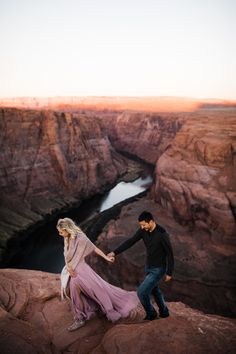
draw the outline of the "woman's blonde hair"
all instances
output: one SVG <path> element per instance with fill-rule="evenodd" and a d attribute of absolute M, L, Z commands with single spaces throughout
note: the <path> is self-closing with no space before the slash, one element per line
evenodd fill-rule
<path fill-rule="evenodd" d="M 75 237 L 78 232 L 81 232 L 81 230 L 75 223 L 72 219 L 68 218 L 62 218 L 64 219 L 59 219 L 57 223 L 57 228 L 60 228 L 65 230 L 73 237 Z"/>

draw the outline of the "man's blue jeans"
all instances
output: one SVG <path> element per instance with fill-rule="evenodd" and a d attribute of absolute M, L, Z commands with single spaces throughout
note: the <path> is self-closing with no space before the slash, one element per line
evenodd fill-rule
<path fill-rule="evenodd" d="M 159 287 L 159 282 L 164 275 L 167 270 L 163 267 L 146 267 L 145 270 L 146 275 L 143 281 L 138 288 L 137 293 L 140 300 L 147 314 L 147 318 L 152 317 L 156 315 L 156 311 L 152 304 L 150 298 L 152 294 L 159 308 L 160 316 L 164 317 L 169 314 L 168 308 L 165 304 L 163 295 Z"/>

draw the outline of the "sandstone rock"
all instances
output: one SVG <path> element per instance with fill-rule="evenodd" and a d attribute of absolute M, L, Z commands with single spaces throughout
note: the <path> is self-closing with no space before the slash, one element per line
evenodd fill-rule
<path fill-rule="evenodd" d="M 32 354 L 36 353 L 55 354 L 78 353 L 82 354 L 131 353 L 188 353 L 190 349 L 193 354 L 210 353 L 233 353 L 235 348 L 236 328 L 235 320 L 214 316 L 207 315 L 192 309 L 181 303 L 168 303 L 172 315 L 168 318 L 144 323 L 139 316 L 144 314 L 139 312 L 130 320 L 123 320 L 116 324 L 112 324 L 103 317 L 96 316 L 86 323 L 85 327 L 71 333 L 67 331 L 67 327 L 72 321 L 72 315 L 68 302 L 60 300 L 59 288 L 60 286 L 59 275 L 34 271 L 9 269 L 1 269 L 0 274 L 0 354 L 18 353 L 23 354 L 27 353 Z"/>
<path fill-rule="evenodd" d="M 81 114 L 58 113 L 47 111 L 43 112 L 35 111 L 22 111 L 10 109 L 1 111 L 1 161 L 0 187 L 3 193 L 17 195 L 23 200 L 28 200 L 35 195 L 48 196 L 64 194 L 80 197 L 89 195 L 93 190 L 98 191 L 104 187 L 105 183 L 112 183 L 124 169 L 122 158 L 114 151 L 95 118 L 86 117 Z"/>
<path fill-rule="evenodd" d="M 10 235 L 27 226 L 41 220 L 43 215 L 62 208 L 103 189 L 106 184 L 116 180 L 117 176 L 124 170 L 124 162 L 111 146 L 134 155 L 156 166 L 156 182 L 151 195 L 164 209 L 164 226 L 170 227 L 176 252 L 177 264 L 176 281 L 169 286 L 174 297 L 179 292 L 182 298 L 194 305 L 198 296 L 197 306 L 204 309 L 210 308 L 212 312 L 231 314 L 235 313 L 235 295 L 233 294 L 235 281 L 235 183 L 236 148 L 235 141 L 235 113 L 231 111 L 213 112 L 207 111 L 177 114 L 125 112 L 118 115 L 107 113 L 105 121 L 102 114 L 95 120 L 91 113 L 88 117 L 82 114 L 10 110 L 2 110 L 0 146 L 3 152 L 3 167 L 0 173 L 1 188 L 8 195 L 3 198 L 7 202 L 1 209 L 3 215 L 0 225 L 1 237 L 4 238 L 3 248 Z M 142 276 L 142 269 L 139 262 L 143 259 L 143 251 L 129 251 L 115 267 L 116 271 L 104 271 L 105 276 L 117 283 L 121 282 L 128 287 L 136 286 Z M 127 236 L 133 218 L 130 207 L 122 211 L 123 225 L 112 223 L 104 234 L 105 246 L 109 248 L 115 246 Z M 159 210 L 157 205 L 151 201 L 144 201 L 137 207 L 134 222 L 139 211 L 145 209 Z M 172 217 L 189 228 L 180 227 L 172 221 Z M 167 212 L 172 216 L 165 222 Z M 113 233 L 121 238 L 112 237 Z M 208 289 L 215 289 L 212 294 Z M 12 194 L 21 199 L 13 198 Z"/>
<path fill-rule="evenodd" d="M 167 300 L 176 301 L 181 301 L 195 308 L 211 313 L 216 313 L 224 315 L 233 316 L 236 314 L 236 306 L 235 288 L 236 270 L 235 257 L 236 247 L 231 243 L 227 244 L 223 236 L 216 241 L 208 230 L 203 228 L 201 229 L 189 231 L 188 225 L 183 227 L 173 219 L 172 215 L 167 213 L 165 209 L 158 205 L 152 200 L 147 197 L 124 207 L 123 207 L 119 218 L 115 220 L 111 220 L 97 240 L 97 245 L 106 252 L 113 250 L 124 241 L 134 234 L 139 226 L 137 220 L 140 213 L 144 210 L 149 210 L 154 216 L 156 221 L 168 230 L 174 250 L 175 260 L 175 269 L 172 282 L 166 283 L 162 282 L 161 286 Z M 119 286 L 130 288 L 137 287 L 143 279 L 144 275 L 144 266 L 146 258 L 146 252 L 141 240 L 131 248 L 116 257 L 116 263 L 104 267 L 104 263 L 98 258 L 93 257 L 89 260 L 93 267 L 109 281 Z"/>
<path fill-rule="evenodd" d="M 153 197 L 165 207 L 178 221 L 191 227 L 200 226 L 215 233 L 223 234 L 226 239 L 231 238 L 232 243 L 232 235 L 236 233 L 236 222 L 234 208 L 228 198 L 228 193 L 235 193 L 236 189 L 236 165 L 235 143 L 236 119 L 235 110 L 230 111 L 199 111 L 188 113 L 153 113 L 125 112 L 116 117 L 109 120 L 109 124 L 105 127 L 112 143 L 116 149 L 132 154 L 156 166 L 155 188 L 153 190 Z"/>
<path fill-rule="evenodd" d="M 88 117 L 82 114 L 61 113 L 49 111 L 18 110 L 10 109 L 0 109 L 0 147 L 1 151 L 0 164 L 0 187 L 1 191 L 0 214 L 0 246 L 1 250 L 5 249 L 7 240 L 19 231 L 24 230 L 42 220 L 45 215 L 49 215 L 56 211 L 77 203 L 77 205 L 83 200 L 97 193 L 101 193 L 109 186 L 114 183 L 119 176 L 126 171 L 126 162 L 112 147 L 105 133 L 101 128 L 98 120 L 93 116 Z"/>
<path fill-rule="evenodd" d="M 182 127 L 178 132 L 168 148 L 159 159 L 156 166 L 156 175 L 155 198 L 174 215 L 179 222 L 192 225 L 202 225 L 213 234 L 216 232 L 223 235 L 224 240 L 219 242 L 234 243 L 232 236 L 236 234 L 236 219 L 228 196 L 235 192 L 236 188 L 236 175 L 234 145 L 236 126 L 236 118 L 235 113 L 229 112 L 216 112 L 215 113 L 201 114 L 196 112 L 196 117 L 186 120 Z"/>
<path fill-rule="evenodd" d="M 60 279 L 59 275 L 34 271 L 24 270 L 5 269 L 0 271 L 1 284 L 0 287 L 0 306 L 1 311 L 0 322 L 0 348 L 1 354 L 12 353 L 27 353 L 31 354 L 36 353 L 65 353 L 69 351 L 73 353 L 81 352 L 86 353 L 92 348 L 98 344 L 103 336 L 105 331 L 111 324 L 106 321 L 102 318 L 96 318 L 90 321 L 89 325 L 76 332 L 70 333 L 66 329 L 73 321 L 73 316 L 68 302 L 60 300 Z"/>
<path fill-rule="evenodd" d="M 183 121 L 183 117 L 179 115 L 175 114 L 161 113 L 163 114 L 153 113 L 130 112 L 129 111 L 121 113 L 116 119 L 110 119 L 109 124 L 103 123 L 101 118 L 101 124 L 104 124 L 104 129 L 106 129 L 113 146 L 118 150 L 134 155 L 147 162 L 154 165 L 158 159 L 165 150 L 181 126 Z"/>
<path fill-rule="evenodd" d="M 195 305 L 194 292 L 199 295 L 197 307 L 230 314 L 236 311 L 234 304 L 235 264 L 236 205 L 235 201 L 236 181 L 236 163 L 235 144 L 236 120 L 235 111 L 211 111 L 207 110 L 188 113 L 163 114 L 128 112 L 123 113 L 116 119 L 111 119 L 107 129 L 110 140 L 116 148 L 125 151 L 156 165 L 155 176 L 155 183 L 150 196 L 170 215 L 179 223 L 183 225 L 183 230 L 176 224 L 171 230 L 177 258 L 176 275 L 179 284 L 173 282 L 171 289 L 176 296 L 179 292 L 181 299 Z M 133 204 L 129 210 L 125 209 L 121 214 L 121 219 L 109 225 L 108 230 L 104 230 L 102 245 L 112 248 L 134 232 L 131 219 Z M 116 270 L 116 274 L 107 274 L 110 279 L 137 284 L 142 277 L 141 268 L 141 263 L 137 266 L 131 251 L 127 251 L 127 255 L 120 256 Z M 163 215 L 164 226 L 168 228 L 173 221 Z M 160 210 L 150 201 L 145 209 Z M 136 258 L 143 253 L 137 249 L 133 249 Z M 134 218 L 144 209 L 136 206 L 137 212 Z M 123 224 L 130 225 L 130 229 L 127 233 Z M 215 283 L 214 295 L 209 291 Z"/>
<path fill-rule="evenodd" d="M 180 303 L 173 303 L 169 305 L 172 317 L 167 319 L 161 319 L 141 325 L 129 325 L 129 331 L 127 335 L 127 326 L 123 325 L 116 326 L 108 331 L 105 335 L 100 345 L 92 351 L 92 354 L 107 354 L 111 353 L 118 354 L 124 353 L 137 354 L 145 353 L 150 354 L 160 354 L 174 353 L 178 354 L 189 353 L 195 354 L 216 353 L 220 354 L 225 353 L 233 353 L 236 342 L 234 337 L 235 329 L 235 320 L 230 321 L 216 316 L 208 316 L 196 311 L 194 311 Z"/>

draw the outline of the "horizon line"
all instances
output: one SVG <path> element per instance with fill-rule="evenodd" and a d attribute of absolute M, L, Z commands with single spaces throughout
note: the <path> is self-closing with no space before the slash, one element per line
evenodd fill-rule
<path fill-rule="evenodd" d="M 1 95 L 0 100 L 21 99 L 29 98 L 34 99 L 44 99 L 65 98 L 120 98 L 124 99 L 129 98 L 129 99 L 142 98 L 159 98 L 166 99 L 164 98 L 175 99 L 180 99 L 195 100 L 200 100 L 204 101 L 209 100 L 232 101 L 236 101 L 236 97 L 234 98 L 211 97 L 203 98 L 204 97 L 183 96 L 160 95 L 141 95 L 131 96 L 125 95 L 127 96 L 117 95 L 55 95 L 51 96 L 31 95 L 24 95 L 22 96 L 2 96 Z"/>

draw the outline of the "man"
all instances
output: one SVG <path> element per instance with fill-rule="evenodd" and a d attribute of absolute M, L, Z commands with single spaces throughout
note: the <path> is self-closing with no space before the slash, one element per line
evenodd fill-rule
<path fill-rule="evenodd" d="M 158 317 L 157 313 L 150 300 L 152 294 L 159 308 L 159 316 L 164 318 L 169 316 L 169 311 L 165 303 L 163 296 L 159 287 L 159 282 L 165 275 L 165 281 L 169 281 L 172 277 L 174 265 L 174 260 L 172 248 L 169 238 L 169 236 L 165 229 L 156 223 L 151 213 L 143 210 L 138 219 L 140 228 L 135 234 L 135 235 L 123 243 L 112 252 L 107 255 L 114 257 L 132 246 L 137 242 L 142 239 L 147 249 L 147 255 L 145 271 L 145 278 L 138 288 L 137 293 L 140 300 L 146 312 L 145 320 L 154 320 Z"/>

